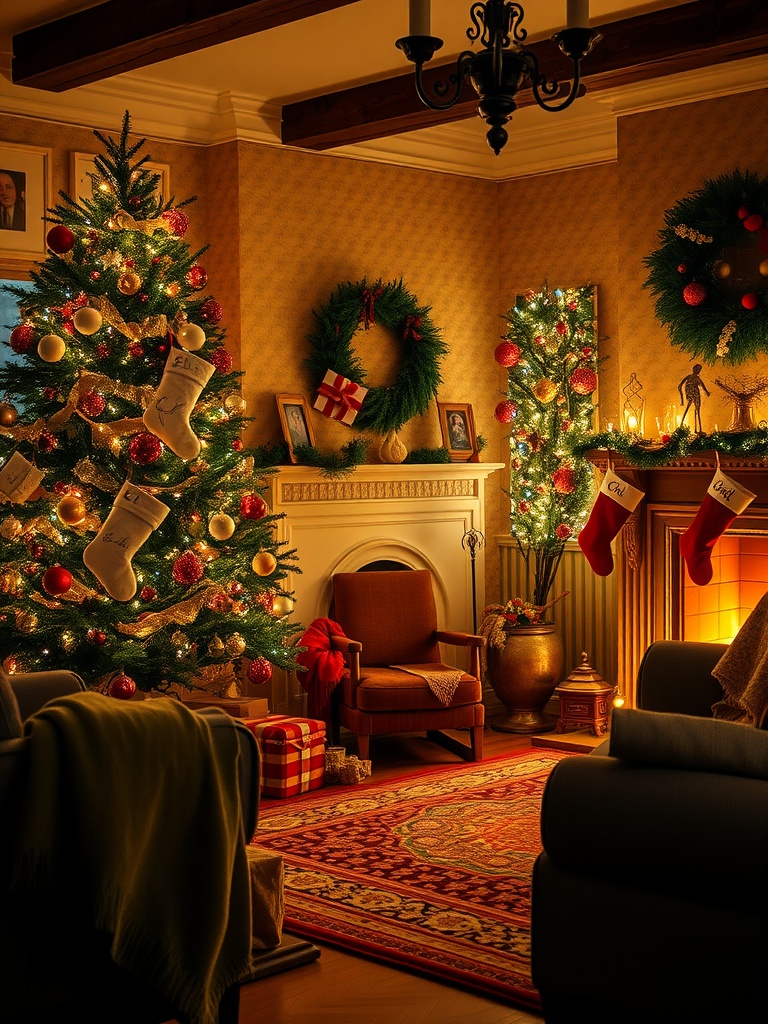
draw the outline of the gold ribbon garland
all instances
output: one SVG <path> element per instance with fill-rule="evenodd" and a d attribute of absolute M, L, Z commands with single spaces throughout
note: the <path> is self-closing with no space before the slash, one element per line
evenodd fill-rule
<path fill-rule="evenodd" d="M 204 605 L 213 598 L 225 594 L 225 590 L 219 585 L 206 585 L 205 589 L 194 596 L 162 611 L 148 614 L 137 623 L 117 623 L 116 627 L 119 632 L 140 639 L 146 639 L 168 624 L 188 625 L 194 622 Z"/>
<path fill-rule="evenodd" d="M 113 230 L 135 230 L 147 234 L 153 234 L 155 230 L 162 229 L 168 231 L 168 226 L 162 217 L 143 220 L 137 220 L 129 213 L 123 209 L 119 209 L 113 214 L 108 223 L 108 227 Z"/>
<path fill-rule="evenodd" d="M 147 317 L 140 323 L 134 322 L 126 322 L 111 301 L 105 296 L 93 296 L 89 304 L 100 313 L 104 321 L 117 330 L 132 342 L 138 342 L 146 338 L 163 336 L 169 331 L 169 323 L 165 315 L 161 314 Z"/>

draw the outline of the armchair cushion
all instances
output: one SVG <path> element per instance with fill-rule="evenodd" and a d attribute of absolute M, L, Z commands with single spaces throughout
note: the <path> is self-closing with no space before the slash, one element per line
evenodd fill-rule
<path fill-rule="evenodd" d="M 355 702 L 358 709 L 369 712 L 386 712 L 395 707 L 401 711 L 424 711 L 433 710 L 440 705 L 425 679 L 419 676 L 391 667 L 374 666 L 361 668 L 360 683 L 353 698 L 349 684 L 349 676 L 345 680 L 345 700 L 350 704 Z M 449 705 L 453 707 L 472 704 L 482 700 L 480 680 L 463 672 Z M 426 670 L 445 670 L 451 667 L 439 662 L 420 666 Z"/>

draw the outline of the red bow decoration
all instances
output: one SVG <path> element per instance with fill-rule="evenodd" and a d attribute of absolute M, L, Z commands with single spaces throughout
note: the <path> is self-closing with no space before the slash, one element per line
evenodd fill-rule
<path fill-rule="evenodd" d="M 359 319 L 363 324 L 366 331 L 370 326 L 375 324 L 375 301 L 381 296 L 383 289 L 379 288 L 374 291 L 367 288 L 362 291 L 363 307 Z"/>
<path fill-rule="evenodd" d="M 349 409 L 359 412 L 363 400 L 355 397 L 359 389 L 359 385 L 349 380 L 340 374 L 336 374 L 332 383 L 323 380 L 318 387 L 318 394 L 331 400 L 336 407 L 331 417 L 341 421 Z"/>
<path fill-rule="evenodd" d="M 423 317 L 410 315 L 406 317 L 403 332 L 403 340 L 406 341 L 409 337 L 415 341 L 421 340 L 422 336 L 418 330 L 421 326 Z"/>

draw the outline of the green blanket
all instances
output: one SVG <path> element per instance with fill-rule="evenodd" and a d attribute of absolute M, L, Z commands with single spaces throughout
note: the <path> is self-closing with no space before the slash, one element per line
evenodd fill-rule
<path fill-rule="evenodd" d="M 172 1002 L 194 1024 L 214 1024 L 222 991 L 250 970 L 251 931 L 249 881 L 245 846 L 242 838 L 236 734 L 217 736 L 217 744 L 230 742 L 231 757 L 217 758 L 209 723 L 170 697 L 124 703 L 90 691 L 56 698 L 25 722 L 29 753 L 27 784 L 18 832 L 11 886 L 17 893 L 55 891 L 62 885 L 78 893 L 78 904 L 94 929 L 111 935 L 111 957 L 124 971 Z"/>

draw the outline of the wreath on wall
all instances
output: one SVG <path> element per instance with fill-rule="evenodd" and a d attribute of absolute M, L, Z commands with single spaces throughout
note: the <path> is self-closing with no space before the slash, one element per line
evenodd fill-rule
<path fill-rule="evenodd" d="M 426 412 L 432 399 L 436 397 L 441 378 L 439 371 L 440 360 L 447 350 L 429 316 L 430 308 L 421 306 L 400 281 L 383 284 L 380 279 L 371 285 L 364 279 L 358 282 L 339 285 L 327 304 L 321 310 L 313 310 L 317 328 L 309 337 L 312 352 L 305 362 L 311 372 L 313 385 L 319 392 L 329 372 L 336 377 L 335 390 L 340 396 L 337 402 L 329 402 L 322 411 L 336 419 L 343 417 L 334 414 L 348 398 L 353 403 L 353 417 L 343 420 L 360 431 L 368 430 L 381 434 L 396 431 L 412 418 Z M 394 335 L 401 348 L 402 358 L 394 383 L 389 386 L 368 386 L 362 362 L 353 349 L 353 341 L 359 330 L 367 330 L 377 322 Z M 354 398 L 354 388 L 345 390 L 339 378 L 358 386 L 358 399 Z"/>
<path fill-rule="evenodd" d="M 644 259 L 650 273 L 644 285 L 656 294 L 655 315 L 667 327 L 672 344 L 712 364 L 717 358 L 736 365 L 768 351 L 768 178 L 737 170 L 707 182 L 665 213 L 665 227 L 659 233 L 661 246 Z"/>

